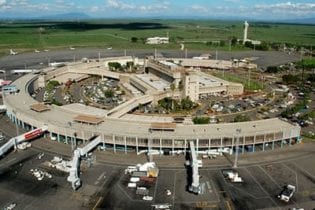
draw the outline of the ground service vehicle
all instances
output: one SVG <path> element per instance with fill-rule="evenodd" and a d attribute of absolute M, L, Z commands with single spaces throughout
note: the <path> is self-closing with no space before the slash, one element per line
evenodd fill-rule
<path fill-rule="evenodd" d="M 289 185 L 285 186 L 284 186 L 283 190 L 281 192 L 278 196 L 279 199 L 285 201 L 285 202 L 289 202 L 289 201 L 292 197 L 294 193 L 296 190 L 295 186 L 287 184 Z"/>

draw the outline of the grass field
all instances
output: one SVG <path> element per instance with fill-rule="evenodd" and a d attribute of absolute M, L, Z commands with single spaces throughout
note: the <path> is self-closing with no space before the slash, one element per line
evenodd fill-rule
<path fill-rule="evenodd" d="M 82 21 L 72 22 L 4 22 L 0 22 L 0 51 L 4 52 L 11 48 L 18 50 L 24 51 L 36 49 L 46 49 L 76 47 L 112 47 L 115 49 L 144 49 L 148 48 L 169 49 L 179 49 L 179 42 L 185 42 L 186 49 L 209 50 L 214 49 L 229 50 L 228 40 L 234 36 L 241 39 L 243 31 L 243 22 L 224 21 L 188 20 L 134 20 L 130 21 L 124 20 L 92 20 L 86 22 Z M 261 41 L 310 45 L 315 45 L 315 25 L 295 25 L 263 23 L 250 23 L 249 32 L 249 38 Z M 170 36 L 170 44 L 164 45 L 152 46 L 144 44 L 144 40 L 149 37 L 160 36 L 165 36 L 168 32 Z M 224 46 L 213 45 L 206 44 L 207 42 L 225 40 L 227 44 Z M 241 50 L 246 49 L 241 46 L 235 46 L 230 50 Z M 131 42 L 132 37 L 139 38 L 136 43 Z"/>
<path fill-rule="evenodd" d="M 220 73 L 214 73 L 214 76 L 218 77 L 225 80 L 232 82 L 240 83 L 244 85 L 245 90 L 251 91 L 258 90 L 262 90 L 264 89 L 263 84 L 258 82 L 254 80 L 251 80 L 249 83 L 248 79 L 238 75 L 236 75 L 232 73 L 225 72 L 224 74 Z"/>

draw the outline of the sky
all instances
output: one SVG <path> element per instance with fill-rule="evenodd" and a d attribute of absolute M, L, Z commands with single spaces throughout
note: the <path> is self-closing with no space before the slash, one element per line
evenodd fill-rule
<path fill-rule="evenodd" d="M 271 0 L 185 0 L 49 0 L 0 0 L 0 17 L 4 18 L 19 17 L 40 17 L 73 12 L 81 12 L 96 18 L 117 18 L 132 17 L 136 18 L 141 17 L 154 17 L 165 18 L 170 17 L 189 18 L 193 17 L 212 18 L 245 18 L 265 20 L 298 19 L 302 18 L 315 17 L 315 0 L 299 0 L 295 1 Z"/>

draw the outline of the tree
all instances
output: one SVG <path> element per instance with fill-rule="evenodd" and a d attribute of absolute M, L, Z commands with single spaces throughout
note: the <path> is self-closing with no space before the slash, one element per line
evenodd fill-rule
<path fill-rule="evenodd" d="M 138 40 L 138 38 L 136 37 L 132 37 L 131 40 L 131 42 L 136 43 Z"/>
<path fill-rule="evenodd" d="M 55 80 L 52 80 L 50 81 L 46 84 L 46 89 L 47 91 L 51 91 L 55 88 L 61 84 L 59 82 Z"/>
<path fill-rule="evenodd" d="M 108 98 L 112 98 L 114 95 L 114 91 L 111 89 L 109 89 L 105 91 L 105 97 Z"/>
<path fill-rule="evenodd" d="M 114 71 L 119 70 L 122 68 L 122 67 L 120 63 L 116 62 L 109 62 L 108 65 L 111 71 L 112 70 L 116 70 Z"/>
<path fill-rule="evenodd" d="M 220 40 L 219 46 L 220 45 L 221 46 L 225 46 L 225 41 L 224 40 Z"/>
<path fill-rule="evenodd" d="M 268 66 L 266 70 L 267 73 L 278 73 L 279 69 L 277 66 Z"/>
<path fill-rule="evenodd" d="M 269 46 L 267 42 L 262 42 L 261 44 L 256 46 L 255 48 L 258 50 L 266 51 L 269 50 Z"/>
<path fill-rule="evenodd" d="M 237 44 L 237 39 L 234 35 L 231 40 L 231 45 L 234 46 Z"/>
<path fill-rule="evenodd" d="M 167 110 L 171 110 L 172 108 L 172 101 L 173 99 L 169 97 L 162 99 L 158 101 L 158 104 L 163 108 Z"/>
<path fill-rule="evenodd" d="M 189 97 L 185 97 L 187 98 L 183 98 L 181 101 L 181 106 L 183 110 L 189 110 L 193 108 L 194 104 L 190 99 Z"/>
<path fill-rule="evenodd" d="M 134 66 L 134 62 L 132 61 L 128 61 L 126 64 L 127 68 L 132 68 Z"/>
<path fill-rule="evenodd" d="M 195 124 L 209 124 L 210 120 L 210 118 L 208 117 L 197 117 L 193 118 L 194 125 Z"/>
<path fill-rule="evenodd" d="M 245 43 L 245 47 L 249 48 L 253 48 L 254 46 L 250 41 L 246 41 Z"/>
<path fill-rule="evenodd" d="M 234 122 L 243 122 L 250 121 L 250 119 L 247 115 L 243 114 L 241 114 L 237 115 L 234 119 Z"/>
<path fill-rule="evenodd" d="M 283 75 L 282 78 L 283 82 L 287 84 L 293 84 L 299 81 L 299 77 L 295 75 L 289 74 L 285 75 Z"/>

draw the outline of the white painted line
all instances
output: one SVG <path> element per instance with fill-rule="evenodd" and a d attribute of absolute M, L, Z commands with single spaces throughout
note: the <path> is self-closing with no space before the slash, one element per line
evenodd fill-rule
<path fill-rule="evenodd" d="M 103 177 L 104 179 L 104 177 L 106 173 L 106 171 L 104 171 L 97 179 L 97 181 L 100 181 Z"/>
<path fill-rule="evenodd" d="M 291 169 L 290 167 L 285 164 L 281 164 L 284 166 L 289 169 L 289 170 L 295 174 L 295 180 L 296 178 L 295 182 L 296 180 L 296 187 L 295 185 L 296 189 L 296 192 L 298 192 L 298 176 L 295 170 Z"/>
<path fill-rule="evenodd" d="M 122 188 L 120 184 L 122 177 L 126 174 L 122 174 L 119 180 L 118 186 L 120 189 L 128 198 L 129 199 L 133 201 L 138 201 L 134 199 L 129 196 L 127 192 L 123 189 Z"/>
<path fill-rule="evenodd" d="M 220 198 L 217 192 L 217 189 L 215 189 L 215 186 L 212 180 L 211 178 L 210 183 L 213 187 L 213 191 L 216 196 L 216 200 L 217 198 L 216 202 L 220 202 Z"/>
<path fill-rule="evenodd" d="M 173 191 L 172 202 L 172 206 L 174 209 L 175 198 L 176 190 L 175 186 L 176 188 L 176 181 L 177 173 L 179 172 L 176 172 L 174 176 Z"/>
<path fill-rule="evenodd" d="M 307 174 L 314 179 L 315 179 L 315 176 L 313 175 L 309 172 L 299 166 L 295 163 L 291 163 L 300 170 Z"/>
<path fill-rule="evenodd" d="M 280 184 L 275 181 L 277 180 L 274 180 L 272 176 L 271 176 L 259 165 L 260 166 L 256 166 L 258 167 L 269 177 L 272 182 L 274 182 L 275 185 L 278 186 L 279 189 L 281 189 L 283 188 L 279 185 Z"/>
<path fill-rule="evenodd" d="M 257 180 L 250 172 L 250 171 L 247 170 L 249 169 L 245 169 L 249 175 L 250 175 L 260 188 L 267 196 L 267 197 L 271 199 L 274 204 L 278 207 L 279 207 L 277 204 L 272 198 L 269 194 L 261 185 Z"/>
<path fill-rule="evenodd" d="M 159 175 L 156 179 L 155 187 L 154 192 L 153 199 L 154 197 L 153 203 L 155 203 L 156 193 L 158 185 L 158 181 Z"/>

